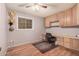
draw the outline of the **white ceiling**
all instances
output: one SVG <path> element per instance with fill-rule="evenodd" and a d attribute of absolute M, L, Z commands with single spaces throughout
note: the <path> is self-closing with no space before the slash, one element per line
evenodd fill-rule
<path fill-rule="evenodd" d="M 76 4 L 73 3 L 45 3 L 49 6 L 45 9 L 46 8 L 41 8 L 37 11 L 33 10 L 33 8 L 29 7 L 30 8 L 21 7 L 17 6 L 21 4 L 21 3 L 7 3 L 7 5 L 6 3 L 7 7 L 18 11 L 26 13 L 37 16 L 44 17 L 45 17 L 52 14 L 56 13 L 60 11 L 62 11 L 66 9 L 70 8 L 74 5 Z M 24 3 L 22 3 L 22 4 L 23 4 Z M 27 4 L 27 3 L 26 2 L 26 4 Z"/>

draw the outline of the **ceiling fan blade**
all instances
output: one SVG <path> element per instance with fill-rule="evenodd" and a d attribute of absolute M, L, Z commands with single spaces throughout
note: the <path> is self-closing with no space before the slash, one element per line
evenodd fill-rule
<path fill-rule="evenodd" d="M 43 5 L 40 7 L 46 8 L 48 7 Z"/>
<path fill-rule="evenodd" d="M 40 6 L 44 8 L 47 8 L 47 5 L 45 4 L 37 4 Z"/>
<path fill-rule="evenodd" d="M 26 3 L 25 4 L 21 4 L 18 6 L 22 7 L 26 5 Z"/>
<path fill-rule="evenodd" d="M 30 6 L 24 6 L 27 8 L 32 7 Z"/>
<path fill-rule="evenodd" d="M 29 3 L 25 3 L 23 4 L 18 5 L 21 7 L 26 7 L 27 8 L 31 6 Z"/>
<path fill-rule="evenodd" d="M 57 8 L 56 4 L 48 3 L 45 4 L 54 8 Z"/>

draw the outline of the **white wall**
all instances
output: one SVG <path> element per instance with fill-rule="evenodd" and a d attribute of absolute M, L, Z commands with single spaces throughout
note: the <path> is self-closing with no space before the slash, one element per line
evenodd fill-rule
<path fill-rule="evenodd" d="M 0 52 L 0 55 L 5 55 L 7 47 L 7 39 L 6 35 L 7 29 L 7 23 L 6 10 L 5 4 L 1 3 L 3 4 L 0 3 L 0 47 L 2 48 Z"/>
<path fill-rule="evenodd" d="M 14 28 L 15 26 L 15 30 L 13 32 L 9 32 L 8 35 L 8 40 L 9 44 L 8 42 L 9 47 L 12 47 L 17 46 L 23 44 L 31 43 L 36 42 L 42 40 L 41 38 L 43 33 L 44 33 L 45 29 L 44 28 L 44 19 L 40 17 L 33 16 L 28 14 L 25 14 L 20 12 L 16 12 L 16 22 Z M 33 20 L 33 29 L 29 30 L 17 30 L 17 16 L 22 16 Z"/>
<path fill-rule="evenodd" d="M 65 35 L 72 36 L 79 35 L 79 28 L 65 28 L 57 27 L 54 27 L 46 29 L 46 32 L 52 33 L 56 35 Z"/>

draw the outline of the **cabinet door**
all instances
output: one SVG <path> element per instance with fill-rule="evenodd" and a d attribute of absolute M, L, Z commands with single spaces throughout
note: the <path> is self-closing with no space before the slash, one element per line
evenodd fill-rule
<path fill-rule="evenodd" d="M 65 42 L 70 42 L 70 38 L 66 38 L 65 36 L 64 41 Z"/>
<path fill-rule="evenodd" d="M 50 21 L 53 22 L 58 21 L 57 16 L 57 14 L 52 15 L 50 17 Z"/>
<path fill-rule="evenodd" d="M 65 14 L 66 17 L 65 22 L 65 26 L 72 26 L 73 21 L 72 20 L 72 9 L 71 8 L 67 10 L 66 9 Z"/>
<path fill-rule="evenodd" d="M 62 37 L 58 37 L 57 40 L 57 45 L 59 45 L 63 46 L 64 45 L 63 38 Z"/>
<path fill-rule="evenodd" d="M 76 5 L 72 7 L 72 19 L 73 17 L 72 22 L 73 20 L 72 26 L 77 26 L 77 6 Z"/>
<path fill-rule="evenodd" d="M 72 39 L 68 38 L 64 38 L 64 47 L 72 49 Z"/>
<path fill-rule="evenodd" d="M 69 48 L 70 48 L 70 39 L 68 38 L 64 38 L 64 47 Z"/>
<path fill-rule="evenodd" d="M 72 8 L 69 9 L 63 12 L 61 12 L 59 18 L 61 27 L 73 26 L 72 25 L 73 23 L 72 18 L 73 20 L 72 13 Z"/>
<path fill-rule="evenodd" d="M 53 22 L 58 21 L 57 16 L 56 14 L 49 16 L 45 18 L 45 27 L 50 27 L 51 26 L 50 23 Z"/>
<path fill-rule="evenodd" d="M 70 43 L 68 42 L 64 42 L 64 47 L 69 48 L 70 48 Z"/>
<path fill-rule="evenodd" d="M 79 51 L 79 40 L 77 39 L 73 39 L 73 49 L 74 49 Z"/>
<path fill-rule="evenodd" d="M 58 15 L 59 22 L 61 27 L 64 27 L 66 18 L 65 17 L 65 12 L 60 12 Z"/>
<path fill-rule="evenodd" d="M 45 18 L 45 27 L 50 27 L 50 19 L 49 18 Z"/>
<path fill-rule="evenodd" d="M 60 17 L 59 18 L 61 27 L 64 27 L 72 25 L 71 24 L 71 10 L 67 10 L 65 11 L 60 13 Z"/>
<path fill-rule="evenodd" d="M 79 3 L 78 3 L 75 8 L 76 8 L 77 13 L 76 11 L 77 18 L 76 23 L 77 21 L 77 26 L 79 26 Z"/>

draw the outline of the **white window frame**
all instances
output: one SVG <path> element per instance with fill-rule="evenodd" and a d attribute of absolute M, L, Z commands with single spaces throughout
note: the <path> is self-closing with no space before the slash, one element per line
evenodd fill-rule
<path fill-rule="evenodd" d="M 35 18 L 31 18 L 23 16 L 17 16 L 16 25 L 17 30 L 34 30 L 34 22 L 33 19 Z M 32 28 L 30 29 L 31 28 L 27 29 L 19 29 L 18 26 L 18 17 L 25 18 L 31 20 L 32 20 Z"/>

